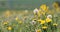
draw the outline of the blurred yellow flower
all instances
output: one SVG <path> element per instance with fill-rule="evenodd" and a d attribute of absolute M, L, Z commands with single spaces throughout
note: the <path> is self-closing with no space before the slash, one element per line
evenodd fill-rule
<path fill-rule="evenodd" d="M 36 20 L 39 22 L 41 22 L 41 19 Z"/>
<path fill-rule="evenodd" d="M 6 21 L 2 23 L 5 25 L 7 25 L 9 23 Z"/>
<path fill-rule="evenodd" d="M 8 17 L 12 14 L 11 13 L 8 9 L 5 13 L 6 17 Z"/>
<path fill-rule="evenodd" d="M 49 7 L 47 6 L 45 5 L 47 4 L 42 4 L 40 7 L 42 10 L 47 11 Z"/>
<path fill-rule="evenodd" d="M 53 26 L 57 26 L 59 24 L 55 23 L 54 22 Z"/>
<path fill-rule="evenodd" d="M 47 23 L 52 21 L 52 19 L 46 18 L 46 21 Z"/>
<path fill-rule="evenodd" d="M 47 26 L 43 26 L 42 29 L 47 29 Z"/>
<path fill-rule="evenodd" d="M 22 21 L 18 21 L 19 25 L 20 24 L 24 23 Z"/>
<path fill-rule="evenodd" d="M 58 8 L 59 7 L 57 2 L 54 2 L 53 5 L 54 8 Z"/>
<path fill-rule="evenodd" d="M 41 12 L 42 15 L 45 15 L 45 12 Z"/>
<path fill-rule="evenodd" d="M 17 21 L 19 20 L 18 16 L 14 19 Z"/>
<path fill-rule="evenodd" d="M 12 27 L 10 26 L 6 28 L 9 30 L 12 30 Z"/>
<path fill-rule="evenodd" d="M 39 12 L 38 16 L 39 15 L 45 15 L 46 11 L 44 11 L 40 9 Z"/>
<path fill-rule="evenodd" d="M 45 24 L 45 20 L 41 20 L 41 24 Z"/>
<path fill-rule="evenodd" d="M 41 32 L 41 29 L 37 29 L 39 30 L 36 30 L 36 32 Z"/>

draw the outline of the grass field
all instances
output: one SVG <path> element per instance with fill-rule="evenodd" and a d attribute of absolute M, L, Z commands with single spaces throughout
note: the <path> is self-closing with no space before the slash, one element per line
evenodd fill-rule
<path fill-rule="evenodd" d="M 14 11 L 16 10 L 11 10 L 1 11 L 0 14 L 0 32 L 60 32 L 60 24 L 59 26 L 60 22 L 60 8 L 53 9 L 55 8 L 51 9 L 48 9 L 48 7 L 44 5 L 43 4 L 40 8 L 40 10 L 36 13 L 33 12 L 33 10 L 20 10 Z M 49 17 L 49 15 L 50 15 L 50 16 Z"/>
<path fill-rule="evenodd" d="M 25 11 L 14 11 L 15 13 L 13 13 L 13 11 L 12 12 L 10 12 L 12 15 L 9 15 L 9 17 L 6 17 L 8 15 L 4 14 L 4 12 L 3 13 L 0 13 L 1 15 L 0 15 L 0 32 L 35 32 L 36 30 L 41 29 L 42 26 L 41 25 L 40 23 L 36 22 L 36 24 L 33 25 L 30 22 L 32 22 L 32 19 L 34 17 L 34 15 L 32 11 L 28 11 L 28 13 L 25 13 Z M 58 26 L 57 26 L 57 30 L 55 32 L 59 32 L 60 31 L 60 25 L 59 25 L 60 24 L 60 16 L 59 15 L 56 16 L 58 17 L 57 21 L 56 21 L 56 18 L 53 17 L 53 21 L 52 22 L 57 22 Z M 51 30 L 49 26 L 47 32 L 51 32 Z M 17 17 L 17 18 L 16 18 Z M 16 18 L 16 19 L 15 18 Z"/>

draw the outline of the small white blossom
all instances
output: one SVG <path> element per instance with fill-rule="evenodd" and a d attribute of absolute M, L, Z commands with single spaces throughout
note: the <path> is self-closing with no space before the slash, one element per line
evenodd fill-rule
<path fill-rule="evenodd" d="M 25 10 L 25 13 L 28 13 L 28 10 Z"/>
<path fill-rule="evenodd" d="M 36 7 L 33 12 L 34 13 L 38 13 L 38 9 Z"/>
<path fill-rule="evenodd" d="M 47 18 L 52 18 L 52 15 L 48 15 Z"/>
<path fill-rule="evenodd" d="M 36 24 L 36 21 L 32 20 L 32 22 L 29 22 L 33 25 Z"/>

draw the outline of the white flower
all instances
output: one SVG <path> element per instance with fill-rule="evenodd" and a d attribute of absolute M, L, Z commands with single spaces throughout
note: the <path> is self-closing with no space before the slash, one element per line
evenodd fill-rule
<path fill-rule="evenodd" d="M 36 21 L 32 20 L 33 21 L 29 23 L 33 25 L 36 24 Z"/>
<path fill-rule="evenodd" d="M 28 10 L 25 10 L 25 13 L 28 13 Z"/>
<path fill-rule="evenodd" d="M 36 7 L 33 12 L 34 13 L 38 13 L 38 9 Z"/>
<path fill-rule="evenodd" d="M 48 15 L 47 18 L 52 18 L 52 15 Z"/>

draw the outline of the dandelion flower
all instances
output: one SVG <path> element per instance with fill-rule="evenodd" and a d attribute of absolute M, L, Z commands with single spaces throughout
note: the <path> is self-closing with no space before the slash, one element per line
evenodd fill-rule
<path fill-rule="evenodd" d="M 36 20 L 41 23 L 41 19 Z"/>
<path fill-rule="evenodd" d="M 48 23 L 52 21 L 52 19 L 48 18 L 46 18 L 46 22 Z"/>
<path fill-rule="evenodd" d="M 46 4 L 44 4 L 40 6 L 41 9 L 45 11 L 47 11 L 48 10 L 48 6 L 47 8 Z"/>
<path fill-rule="evenodd" d="M 11 14 L 11 13 L 8 9 L 5 13 L 5 14 L 8 18 Z"/>
<path fill-rule="evenodd" d="M 2 23 L 5 25 L 7 25 L 9 23 L 6 21 Z"/>
<path fill-rule="evenodd" d="M 20 24 L 24 23 L 22 21 L 18 21 L 19 25 Z"/>
<path fill-rule="evenodd" d="M 53 25 L 53 30 L 57 31 L 57 25 L 59 24 L 55 23 Z"/>
<path fill-rule="evenodd" d="M 54 22 L 53 26 L 57 26 L 59 24 L 55 23 Z"/>
<path fill-rule="evenodd" d="M 42 28 L 43 32 L 47 32 L 47 26 L 43 26 Z"/>
<path fill-rule="evenodd" d="M 41 20 L 41 24 L 45 24 L 45 20 Z"/>
<path fill-rule="evenodd" d="M 47 29 L 47 26 L 43 26 L 42 29 Z"/>
<path fill-rule="evenodd" d="M 54 2 L 53 5 L 54 8 L 58 8 L 59 7 L 57 2 Z"/>
<path fill-rule="evenodd" d="M 36 30 L 36 32 L 41 32 L 41 29 L 37 29 L 39 30 Z"/>
<path fill-rule="evenodd" d="M 10 31 L 11 29 L 12 31 L 12 27 L 10 26 L 6 28 Z"/>
<path fill-rule="evenodd" d="M 18 15 L 15 19 L 16 21 L 19 20 Z"/>

